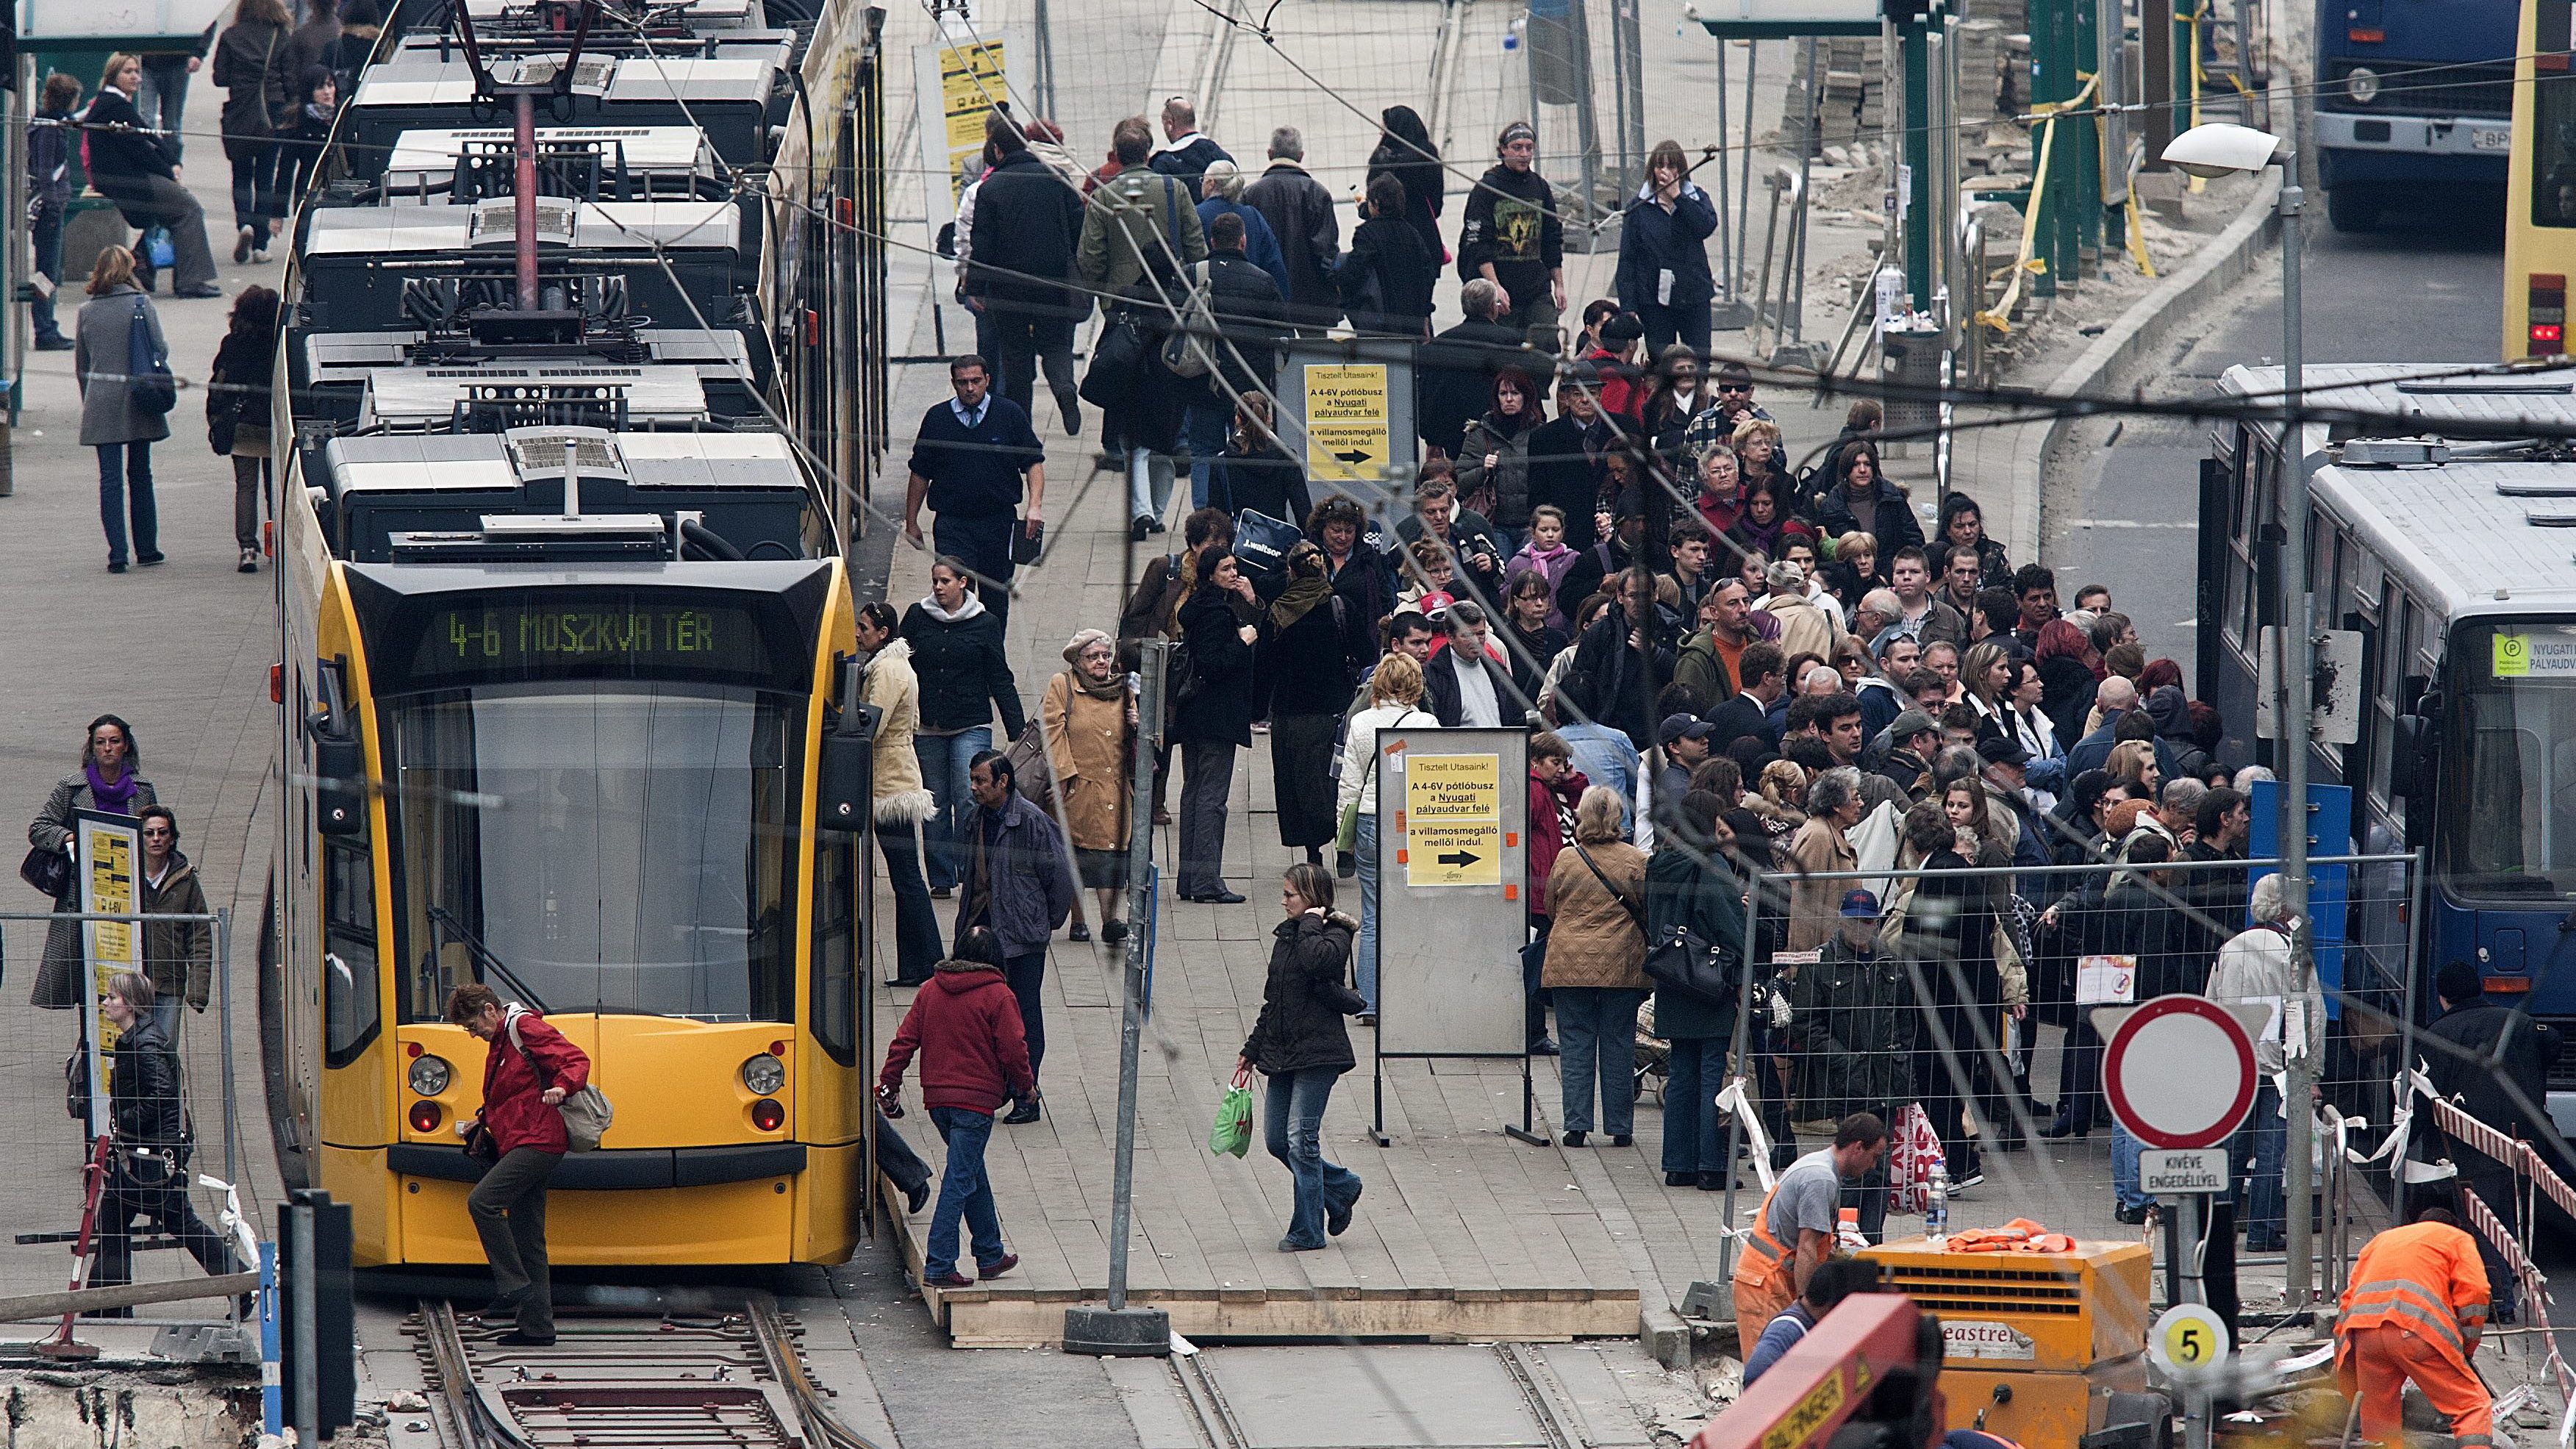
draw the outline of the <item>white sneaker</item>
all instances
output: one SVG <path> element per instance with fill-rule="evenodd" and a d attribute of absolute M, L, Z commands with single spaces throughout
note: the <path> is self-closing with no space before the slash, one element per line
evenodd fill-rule
<path fill-rule="evenodd" d="M 240 554 L 237 571 L 246 574 L 257 573 L 260 562 L 260 552 L 253 548 L 242 548 Z"/>
<path fill-rule="evenodd" d="M 266 265 L 270 262 L 270 255 L 264 244 L 253 250 L 250 258 L 251 264 Z"/>

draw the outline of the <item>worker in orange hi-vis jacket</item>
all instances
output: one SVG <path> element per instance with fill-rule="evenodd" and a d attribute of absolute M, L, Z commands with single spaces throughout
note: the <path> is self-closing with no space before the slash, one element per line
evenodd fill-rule
<path fill-rule="evenodd" d="M 2470 1364 L 2488 1318 L 2490 1288 L 2475 1241 L 2448 1208 L 2420 1207 L 2409 1224 L 2380 1233 L 2363 1248 L 2341 1300 L 2335 1352 L 2339 1381 L 2346 1395 L 2359 1394 L 2359 1436 L 2385 1445 L 2403 1445 L 2400 1398 L 2410 1378 L 2450 1423 L 2460 1449 L 2488 1449 L 2492 1444 L 2491 1397 Z"/>
<path fill-rule="evenodd" d="M 1796 1301 L 1811 1276 L 1832 1252 L 1836 1214 L 1844 1184 L 1858 1181 L 1885 1156 L 1889 1132 L 1880 1117 L 1861 1111 L 1840 1121 L 1832 1146 L 1806 1154 L 1785 1170 L 1757 1211 L 1734 1272 L 1733 1295 L 1742 1353 L 1749 1354 L 1772 1318 Z"/>

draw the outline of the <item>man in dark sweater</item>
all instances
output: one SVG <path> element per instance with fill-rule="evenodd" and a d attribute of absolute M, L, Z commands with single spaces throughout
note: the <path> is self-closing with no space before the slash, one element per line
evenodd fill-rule
<path fill-rule="evenodd" d="M 1507 124 L 1497 140 L 1499 162 L 1480 178 L 1466 205 L 1458 250 L 1462 276 L 1489 278 L 1505 290 L 1510 303 L 1504 320 L 1525 338 L 1533 336 L 1552 353 L 1557 349 L 1556 327 L 1566 302 L 1561 262 L 1562 228 L 1550 185 L 1534 171 L 1536 132 L 1526 121 Z"/>
<path fill-rule="evenodd" d="M 963 561 L 977 576 L 978 592 L 999 623 L 1007 624 L 1014 535 L 1022 531 L 1033 540 L 1042 533 L 1043 449 L 1022 406 L 993 395 L 986 360 L 969 352 L 949 364 L 954 398 L 929 409 L 920 424 L 911 456 L 902 530 L 906 541 L 916 548 L 925 546 L 917 515 L 926 501 L 934 515 L 936 553 Z M 1025 524 L 1018 513 L 1025 479 L 1026 505 Z"/>

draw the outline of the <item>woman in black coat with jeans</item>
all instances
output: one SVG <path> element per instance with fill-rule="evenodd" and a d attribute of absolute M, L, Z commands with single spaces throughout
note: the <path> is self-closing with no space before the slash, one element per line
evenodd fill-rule
<path fill-rule="evenodd" d="M 1725 1082 L 1725 1063 L 1739 1011 L 1734 995 L 1718 1000 L 1658 983 L 1654 993 L 1654 1033 L 1670 1043 L 1662 1164 L 1666 1186 L 1723 1189 L 1727 1178 L 1726 1147 L 1714 1098 Z M 1701 945 L 1720 947 L 1741 971 L 1744 955 L 1743 883 L 1719 860 L 1720 816 L 1728 803 L 1710 791 L 1693 790 L 1681 799 L 1678 824 L 1662 836 L 1645 874 L 1649 950 L 1676 927 L 1686 927 Z"/>
<path fill-rule="evenodd" d="M 1238 750 L 1250 744 L 1257 628 L 1250 622 L 1257 606 L 1251 583 L 1242 577 L 1231 554 L 1211 554 L 1206 577 L 1200 577 L 1201 557 L 1193 554 L 1184 564 L 1184 591 L 1167 632 L 1178 636 L 1188 655 L 1189 673 L 1182 682 L 1169 738 L 1181 747 L 1185 774 L 1181 804 L 1178 895 L 1185 901 L 1232 904 L 1245 900 L 1223 884 L 1223 854 L 1228 798 Z"/>
<path fill-rule="evenodd" d="M 1290 548 L 1286 562 L 1290 582 L 1264 615 L 1257 657 L 1256 702 L 1268 712 L 1280 841 L 1284 847 L 1302 847 L 1309 862 L 1321 860 L 1321 848 L 1335 837 L 1338 823 L 1331 769 L 1338 730 L 1360 667 L 1371 653 L 1371 627 L 1324 578 L 1324 555 L 1314 543 L 1302 541 Z"/>
<path fill-rule="evenodd" d="M 1007 741 L 1017 739 L 1025 725 L 1024 709 L 1004 649 L 1000 623 L 977 596 L 971 572 L 963 562 L 943 555 L 931 568 L 931 594 L 908 608 L 898 631 L 909 644 L 921 694 L 914 746 L 935 810 L 924 826 L 927 877 L 933 897 L 947 898 L 962 876 L 962 851 L 956 824 L 972 803 L 968 779 L 974 756 L 994 747 L 991 723 L 998 708 Z"/>
<path fill-rule="evenodd" d="M 1285 874 L 1281 894 L 1284 919 L 1276 928 L 1261 1011 L 1242 1049 L 1236 1070 L 1258 1069 L 1268 1078 L 1265 1099 L 1265 1141 L 1268 1152 L 1291 1170 L 1294 1187 L 1291 1225 L 1279 1245 L 1283 1252 L 1315 1251 L 1347 1228 L 1364 1187 L 1358 1175 L 1322 1156 L 1319 1128 L 1336 1080 L 1356 1064 L 1343 1017 L 1365 1005 L 1346 979 L 1357 921 L 1333 909 L 1334 878 L 1323 866 L 1301 862 Z"/>

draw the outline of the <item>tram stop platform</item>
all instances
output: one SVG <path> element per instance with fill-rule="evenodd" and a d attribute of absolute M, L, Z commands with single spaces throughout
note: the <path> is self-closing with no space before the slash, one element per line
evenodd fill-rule
<path fill-rule="evenodd" d="M 1350 1022 L 1359 1065 L 1336 1086 L 1324 1124 L 1323 1152 L 1366 1184 L 1350 1230 L 1318 1252 L 1282 1253 L 1290 1190 L 1287 1172 L 1256 1140 L 1243 1160 L 1210 1154 L 1207 1131 L 1262 998 L 1281 873 L 1303 853 L 1279 845 L 1266 734 L 1237 759 L 1225 854 L 1227 882 L 1248 900 L 1232 906 L 1180 902 L 1171 892 L 1178 830 L 1157 829 L 1154 854 L 1163 867 L 1159 941 L 1139 1089 L 1129 1299 L 1167 1310 L 1175 1332 L 1198 1339 L 1537 1340 L 1686 1333 L 1678 1311 L 1694 1283 L 1720 1280 L 1724 1193 L 1665 1188 L 1660 1163 L 1662 1113 L 1652 1086 L 1637 1107 L 1634 1146 L 1559 1147 L 1556 1058 L 1534 1063 L 1536 1146 L 1504 1135 L 1522 1119 L 1519 1060 L 1386 1060 L 1386 1147 L 1371 1142 L 1373 1030 Z M 1105 1301 L 1118 1095 L 1119 949 L 1057 934 L 1043 983 L 1047 1036 L 1039 1123 L 994 1128 L 986 1163 L 1016 1270 L 993 1282 L 923 1296 L 958 1347 L 1057 1344 L 1068 1304 Z M 1167 544 L 1127 542 L 1123 476 L 1093 472 L 1089 438 L 1063 439 L 1041 398 L 1042 433 L 1049 437 L 1048 556 L 1020 573 L 1006 638 L 1019 689 L 1032 711 L 1075 629 L 1114 626 L 1132 572 Z M 1953 1222 L 1966 1227 L 2031 1216 L 2081 1238 L 2136 1238 L 2114 1218 L 2107 1123 L 2090 1138 L 1986 1155 L 1987 1180 L 1954 1202 Z M 926 594 L 929 556 L 895 540 L 885 595 L 899 613 Z M 885 1196 L 907 1267 L 917 1279 L 932 1209 L 911 1216 L 890 1190 Z M 913 1077 L 898 1130 L 936 1168 L 942 1156 Z M 876 985 L 877 1050 L 893 1036 L 913 992 Z M 904 379 L 906 427 L 945 373 L 925 366 Z M 891 924 L 880 933 L 870 979 L 881 984 L 894 971 Z M 1761 1194 L 1748 1162 L 1735 1199 L 1742 1222 Z M 2054 1029 L 2046 1033 L 2033 1080 L 2055 1083 Z M 900 449 L 880 495 L 899 498 Z M 1890 1217 L 1890 1238 L 1919 1231 L 1919 1220 Z M 878 920 L 892 922 L 892 897 L 879 881 Z M 1343 907 L 1356 914 L 1357 882 L 1343 880 Z M 945 937 L 957 902 L 935 902 Z"/>

